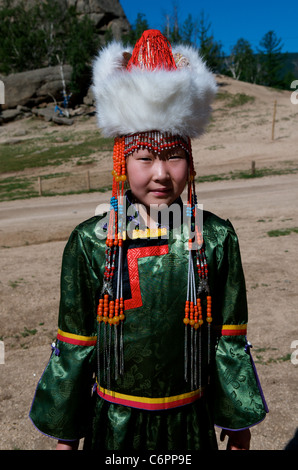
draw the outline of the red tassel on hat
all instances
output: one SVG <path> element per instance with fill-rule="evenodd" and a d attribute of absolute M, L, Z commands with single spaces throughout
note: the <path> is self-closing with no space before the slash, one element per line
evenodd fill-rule
<path fill-rule="evenodd" d="M 169 70 L 177 68 L 174 59 L 171 46 L 168 40 L 163 36 L 159 30 L 155 30 L 151 29 L 144 32 L 136 44 L 131 57 L 127 65 L 127 69 L 130 70 L 134 66 L 151 70 L 158 68 L 163 68 Z"/>

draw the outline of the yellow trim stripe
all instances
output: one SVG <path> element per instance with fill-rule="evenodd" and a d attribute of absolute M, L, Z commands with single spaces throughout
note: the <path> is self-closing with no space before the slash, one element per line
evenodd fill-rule
<path fill-rule="evenodd" d="M 58 330 L 57 338 L 62 341 L 67 343 L 86 346 L 95 345 L 96 343 L 97 337 L 95 336 L 88 336 L 78 335 L 62 331 L 63 330 L 59 329 Z"/>
<path fill-rule="evenodd" d="M 247 324 L 242 324 L 240 325 L 223 325 L 221 328 L 222 335 L 245 335 L 247 331 Z"/>
<path fill-rule="evenodd" d="M 136 408 L 151 410 L 167 409 L 176 407 L 188 404 L 193 402 L 202 396 L 204 390 L 200 389 L 183 394 L 168 397 L 156 398 L 150 398 L 146 397 L 134 396 L 123 394 L 102 388 L 103 387 L 97 387 L 97 391 L 99 395 L 104 399 L 110 402 L 124 405 Z"/>
<path fill-rule="evenodd" d="M 132 239 L 145 238 L 156 238 L 158 237 L 167 235 L 167 230 L 164 226 L 163 228 L 152 228 L 150 229 L 148 228 L 144 230 L 135 229 L 132 233 Z"/>

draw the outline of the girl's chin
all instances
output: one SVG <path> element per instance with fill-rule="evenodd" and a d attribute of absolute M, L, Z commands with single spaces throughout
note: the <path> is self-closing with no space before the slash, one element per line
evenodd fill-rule
<path fill-rule="evenodd" d="M 153 206 L 166 205 L 168 206 L 172 204 L 173 200 L 172 198 L 164 196 L 154 196 L 156 197 L 151 197 L 151 198 L 145 201 L 144 200 L 144 205 L 147 207 Z"/>
<path fill-rule="evenodd" d="M 178 196 L 174 196 L 172 193 L 150 192 L 150 193 L 143 197 L 139 197 L 139 198 L 134 195 L 134 202 L 141 205 L 145 206 L 146 209 L 150 208 L 150 206 L 154 206 L 165 205 L 169 206 L 170 205 L 176 200 L 177 200 Z"/>

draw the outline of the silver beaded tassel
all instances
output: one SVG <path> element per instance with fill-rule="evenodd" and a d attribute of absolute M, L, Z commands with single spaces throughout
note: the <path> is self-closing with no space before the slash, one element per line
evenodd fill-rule
<path fill-rule="evenodd" d="M 123 375 L 124 369 L 123 325 L 124 317 L 123 284 L 123 251 L 122 242 L 118 245 L 107 246 L 105 251 L 106 257 L 105 265 L 107 272 L 104 278 L 98 310 L 97 333 L 97 380 L 98 384 L 111 390 L 111 383 L 112 373 L 116 381 L 119 377 L 119 375 Z M 112 279 L 116 266 L 115 267 L 116 255 L 118 260 L 117 277 L 117 282 L 116 287 L 114 290 Z M 121 234 L 123 226 L 123 212 L 121 208 L 119 216 L 119 226 Z"/>
<path fill-rule="evenodd" d="M 185 326 L 184 351 L 184 378 L 187 383 L 190 376 L 190 389 L 193 390 L 197 389 L 201 384 L 201 354 L 199 354 L 201 346 L 201 330 L 195 319 L 195 310 L 197 309 L 196 288 L 193 260 L 193 251 L 189 249 L 188 281 L 186 305 L 184 322 Z"/>
<path fill-rule="evenodd" d="M 151 131 L 149 132 L 144 132 L 131 135 L 125 137 L 125 157 L 136 151 L 142 149 L 147 148 L 158 154 L 160 154 L 162 150 L 167 150 L 179 146 L 183 148 L 188 154 L 189 148 L 187 143 L 182 137 L 173 135 L 167 132 L 166 133 L 162 133 L 158 131 Z"/>

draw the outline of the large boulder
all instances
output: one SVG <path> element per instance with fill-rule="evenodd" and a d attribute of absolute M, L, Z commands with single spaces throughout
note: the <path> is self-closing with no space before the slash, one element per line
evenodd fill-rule
<path fill-rule="evenodd" d="M 120 40 L 122 35 L 130 31 L 130 26 L 123 9 L 119 1 L 117 0 L 56 0 L 61 4 L 63 8 L 75 7 L 76 11 L 79 16 L 88 16 L 95 25 L 98 34 L 103 36 L 107 29 L 111 30 L 114 38 Z M 12 0 L 11 4 L 14 6 L 22 2 L 26 8 L 30 8 L 35 5 L 41 3 L 42 0 L 27 0 L 25 3 L 20 0 Z M 5 0 L 0 0 L 0 9 L 3 5 Z"/>
<path fill-rule="evenodd" d="M 0 76 L 0 80 L 4 81 L 5 89 L 5 103 L 1 105 L 3 110 L 13 108 L 22 105 L 33 107 L 45 101 L 48 102 L 52 100 L 63 101 L 60 66 L 43 68 L 36 70 L 17 73 L 6 76 Z M 122 7 L 118 0 L 56 0 L 61 3 L 63 8 L 75 7 L 77 13 L 80 18 L 86 14 L 95 25 L 97 33 L 103 43 L 105 39 L 105 33 L 109 30 L 115 39 L 120 40 L 122 36 L 130 30 L 130 25 L 126 17 Z M 70 65 L 64 65 L 63 68 L 66 90 L 69 90 L 68 85 L 71 79 L 72 69 Z M 22 3 L 26 9 L 30 8 L 44 0 L 28 0 Z M 15 6 L 23 0 L 11 0 L 11 5 Z M 0 0 L 0 9 L 4 4 L 4 0 Z"/>
<path fill-rule="evenodd" d="M 2 109 L 16 108 L 18 105 L 35 106 L 46 101 L 54 101 L 55 100 L 61 102 L 63 99 L 63 89 L 60 66 L 53 66 L 30 71 L 23 72 L 0 77 L 4 83 L 5 89 L 5 104 L 2 105 Z M 63 72 L 66 89 L 68 89 L 68 86 L 71 80 L 72 68 L 70 65 L 63 65 Z"/>

